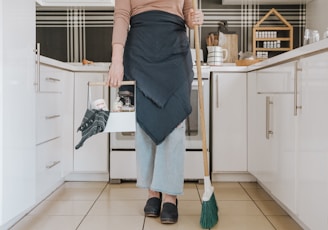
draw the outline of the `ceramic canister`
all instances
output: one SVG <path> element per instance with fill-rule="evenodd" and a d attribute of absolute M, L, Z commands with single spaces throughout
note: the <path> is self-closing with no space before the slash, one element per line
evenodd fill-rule
<path fill-rule="evenodd" d="M 222 65 L 224 61 L 228 59 L 228 50 L 223 48 L 219 46 L 207 46 L 208 53 L 207 58 L 207 64 L 212 65 Z"/>

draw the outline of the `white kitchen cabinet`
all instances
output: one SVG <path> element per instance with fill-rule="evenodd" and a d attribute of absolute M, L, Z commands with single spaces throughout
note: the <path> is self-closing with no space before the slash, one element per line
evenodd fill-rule
<path fill-rule="evenodd" d="M 247 172 L 247 114 L 246 73 L 228 73 L 214 72 L 211 78 L 212 96 L 212 142 L 212 151 L 212 169 L 213 173 L 232 172 Z"/>
<path fill-rule="evenodd" d="M 328 108 L 327 104 L 328 98 L 328 68 L 327 63 L 328 57 L 328 53 L 324 52 L 313 56 L 301 59 L 299 66 L 299 78 L 301 78 L 301 93 L 300 104 L 303 108 L 299 111 L 298 122 L 298 142 L 297 146 L 298 150 L 297 159 L 297 198 L 298 210 L 297 215 L 309 229 L 317 230 L 328 229 L 328 166 Z"/>
<path fill-rule="evenodd" d="M 248 120 L 248 148 L 249 170 L 265 187 L 291 211 L 295 213 L 296 207 L 296 200 L 295 196 L 296 188 L 296 125 L 297 117 L 294 113 L 295 103 L 294 91 L 297 61 L 253 72 L 248 75 L 248 83 L 249 89 L 248 94 L 248 109 L 249 113 Z"/>
<path fill-rule="evenodd" d="M 63 177 L 72 170 L 73 148 L 73 138 L 72 134 L 73 130 L 73 73 L 68 71 L 47 65 L 40 64 L 40 73 L 38 81 L 38 92 L 36 96 L 36 157 L 36 200 L 40 201 L 48 195 L 64 181 Z"/>
<path fill-rule="evenodd" d="M 85 141 L 82 147 L 74 150 L 74 173 L 78 173 L 85 174 L 89 173 L 100 174 L 105 176 L 101 178 L 109 178 L 108 175 L 109 143 L 108 145 L 109 137 L 109 133 L 98 133 Z M 89 72 L 77 72 L 75 74 L 75 78 L 74 115 L 74 146 L 76 146 L 81 139 L 81 132 L 76 132 L 81 123 L 83 119 L 84 114 L 87 108 L 88 90 L 88 81 L 97 82 L 101 82 L 105 81 L 107 77 L 105 73 Z M 108 104 L 108 87 L 100 86 L 92 86 L 91 91 L 92 101 L 97 99 L 104 98 Z"/>
<path fill-rule="evenodd" d="M 35 134 L 35 87 L 33 84 L 35 76 L 35 2 L 31 0 L 0 1 L 0 92 L 0 229 L 6 229 L 26 213 L 31 208 L 35 201 L 35 143 L 36 139 Z"/>
<path fill-rule="evenodd" d="M 267 125 L 266 121 L 269 120 L 267 112 L 267 108 L 269 109 L 270 105 L 270 101 L 267 101 L 267 97 L 262 95 L 258 95 L 257 90 L 257 72 L 248 73 L 248 140 L 248 171 L 258 179 L 261 183 L 270 188 L 270 184 L 272 183 L 272 158 L 272 142 L 273 136 L 271 139 L 267 139 L 267 134 L 269 134 L 266 129 Z"/>

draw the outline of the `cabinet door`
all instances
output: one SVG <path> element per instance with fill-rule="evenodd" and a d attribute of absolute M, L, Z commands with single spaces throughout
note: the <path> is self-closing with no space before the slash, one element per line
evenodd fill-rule
<path fill-rule="evenodd" d="M 93 136 L 92 136 L 85 141 L 82 147 L 74 151 L 74 172 L 108 172 L 108 154 L 109 156 L 108 141 L 109 137 L 108 133 L 99 133 Z M 104 73 L 76 73 L 75 76 L 74 116 L 74 147 L 78 144 L 82 136 L 81 132 L 76 132 L 82 121 L 84 115 L 87 108 L 88 90 L 88 81 L 99 82 L 103 82 L 105 78 Z M 100 86 L 91 87 L 91 92 L 92 100 L 103 98 L 108 102 L 108 88 Z"/>
<path fill-rule="evenodd" d="M 294 97 L 291 95 L 274 95 L 272 100 L 273 104 L 271 105 L 273 110 L 272 120 L 273 126 L 273 136 L 271 152 L 272 179 L 271 190 L 274 196 L 278 198 L 288 209 L 295 213 L 296 207 L 296 147 L 295 149 L 296 141 L 296 121 L 297 117 L 293 114 Z"/>
<path fill-rule="evenodd" d="M 246 74 L 242 73 L 215 73 L 212 77 L 212 164 L 213 172 L 247 172 L 247 141 L 246 137 L 247 133 L 246 128 L 247 121 L 246 106 Z"/>
<path fill-rule="evenodd" d="M 272 135 L 267 132 L 272 131 L 272 127 L 269 126 L 272 122 L 271 104 L 272 98 L 268 98 L 263 95 L 259 95 L 257 92 L 257 72 L 252 72 L 248 74 L 248 142 L 248 171 L 253 175 L 264 185 L 269 189 L 272 183 L 272 140 Z"/>
<path fill-rule="evenodd" d="M 249 166 L 250 170 L 267 188 L 277 198 L 287 207 L 291 210 L 295 211 L 296 202 L 295 198 L 296 182 L 296 175 L 295 171 L 296 167 L 295 159 L 296 151 L 295 147 L 296 139 L 296 117 L 294 114 L 294 84 L 296 64 L 294 62 L 258 71 L 252 75 L 249 75 L 249 130 Z"/>
<path fill-rule="evenodd" d="M 1 55 L 0 62 L 0 102 L 1 106 L 0 119 L 0 192 L 0 226 L 4 229 L 8 229 L 5 225 L 19 215 L 25 214 L 26 210 L 34 204 L 35 200 L 35 122 L 35 89 L 33 84 L 35 77 L 35 39 L 35 1 L 29 0 L 17 0 L 13 1 L 1 1 L 0 6 L 0 51 Z"/>
<path fill-rule="evenodd" d="M 62 123 L 63 121 L 62 134 L 62 157 L 61 155 L 62 161 L 62 176 L 64 177 L 73 171 L 73 151 L 74 147 L 73 144 L 74 134 L 76 131 L 74 128 L 74 105 L 73 101 L 74 97 L 74 72 L 65 71 L 65 74 L 63 80 L 62 106 L 63 116 Z"/>
<path fill-rule="evenodd" d="M 298 165 L 297 172 L 297 201 L 299 210 L 298 213 L 300 219 L 306 224 L 309 229 L 328 229 L 328 166 L 328 108 L 327 104 L 328 98 L 328 68 L 327 64 L 328 56 L 328 52 L 307 58 L 301 59 L 300 66 L 302 71 L 299 72 L 301 80 L 301 103 L 302 107 L 298 121 L 298 155 L 297 161 Z"/>

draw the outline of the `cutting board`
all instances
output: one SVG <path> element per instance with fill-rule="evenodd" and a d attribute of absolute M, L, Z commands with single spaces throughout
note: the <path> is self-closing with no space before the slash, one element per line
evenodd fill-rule
<path fill-rule="evenodd" d="M 220 33 L 219 38 L 219 46 L 221 46 L 223 48 L 228 50 L 228 59 L 225 61 L 223 62 L 228 63 L 235 63 L 236 60 L 238 60 L 238 34 L 226 34 Z"/>

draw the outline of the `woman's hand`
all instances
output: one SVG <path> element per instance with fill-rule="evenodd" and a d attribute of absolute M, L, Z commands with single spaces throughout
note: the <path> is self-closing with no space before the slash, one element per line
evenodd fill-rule
<path fill-rule="evenodd" d="M 195 9 L 190 9 L 188 16 L 188 21 L 191 22 L 192 28 L 195 25 L 202 25 L 204 20 L 204 16 L 202 11 L 199 9 L 195 11 L 193 10 Z"/>
<path fill-rule="evenodd" d="M 116 88 L 121 86 L 123 78 L 124 73 L 124 69 L 123 64 L 124 63 L 112 62 L 108 73 L 107 83 L 110 87 L 114 87 Z"/>
<path fill-rule="evenodd" d="M 116 88 L 121 86 L 123 78 L 124 73 L 123 58 L 123 49 L 124 51 L 123 45 L 118 44 L 114 44 L 113 46 L 113 50 L 112 61 L 109 71 L 107 80 L 107 84 L 111 87 L 115 87 Z"/>

